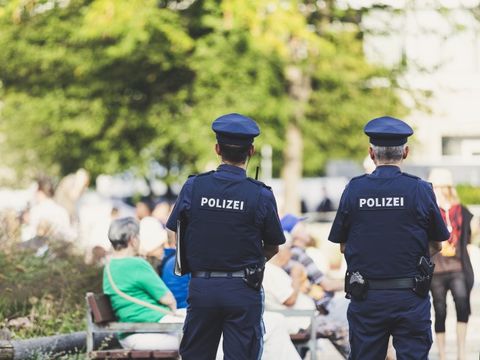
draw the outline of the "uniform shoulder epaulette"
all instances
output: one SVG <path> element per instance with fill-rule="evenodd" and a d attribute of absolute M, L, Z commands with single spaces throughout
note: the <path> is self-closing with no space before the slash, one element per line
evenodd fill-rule
<path fill-rule="evenodd" d="M 402 174 L 408 177 L 412 178 L 416 180 L 423 180 L 419 177 L 405 172 L 402 172 Z"/>
<path fill-rule="evenodd" d="M 369 174 L 361 174 L 363 175 L 359 175 L 354 177 L 349 181 L 353 181 L 359 179 L 360 179 L 367 176 Z"/>
<path fill-rule="evenodd" d="M 210 171 L 198 174 L 192 174 L 188 176 L 188 178 L 195 177 L 203 176 L 211 174 L 215 172 L 215 170 L 212 170 Z"/>
<path fill-rule="evenodd" d="M 267 185 L 261 181 L 253 179 L 254 178 L 247 177 L 247 181 L 248 180 L 256 184 L 264 187 L 271 190 L 271 187 Z"/>

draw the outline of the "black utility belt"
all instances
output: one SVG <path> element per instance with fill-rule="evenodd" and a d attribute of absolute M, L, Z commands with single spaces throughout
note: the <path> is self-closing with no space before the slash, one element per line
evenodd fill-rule
<path fill-rule="evenodd" d="M 352 298 L 356 300 L 364 300 L 367 296 L 368 290 L 385 290 L 408 289 L 412 290 L 421 297 L 427 297 L 429 292 L 433 269 L 427 275 L 418 275 L 414 277 L 383 279 L 366 279 L 358 272 L 349 272 L 347 271 L 345 279 L 345 289 L 347 298 Z"/>
<path fill-rule="evenodd" d="M 368 285 L 368 289 L 375 290 L 401 289 L 413 289 L 415 286 L 415 278 L 396 278 L 394 279 L 368 279 L 367 281 Z"/>
<path fill-rule="evenodd" d="M 242 278 L 246 275 L 244 270 L 240 270 L 240 271 L 227 272 L 217 271 L 195 271 L 191 273 L 192 277 L 197 278 Z"/>
<path fill-rule="evenodd" d="M 264 265 L 251 265 L 242 270 L 229 272 L 217 271 L 193 271 L 191 274 L 193 278 L 242 278 L 245 283 L 250 287 L 256 290 L 260 290 L 262 286 L 263 277 L 265 268 Z"/>

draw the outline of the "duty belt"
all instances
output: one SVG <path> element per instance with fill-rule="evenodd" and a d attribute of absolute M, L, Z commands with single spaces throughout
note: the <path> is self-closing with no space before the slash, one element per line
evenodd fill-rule
<path fill-rule="evenodd" d="M 413 289 L 415 286 L 415 278 L 398 278 L 394 279 L 383 279 L 385 280 L 377 279 L 367 279 L 368 285 L 368 289 L 376 290 L 399 289 Z"/>
<path fill-rule="evenodd" d="M 195 271 L 191 273 L 192 277 L 197 278 L 243 278 L 245 274 L 243 270 L 239 270 L 241 271 L 226 272 L 216 271 Z"/>

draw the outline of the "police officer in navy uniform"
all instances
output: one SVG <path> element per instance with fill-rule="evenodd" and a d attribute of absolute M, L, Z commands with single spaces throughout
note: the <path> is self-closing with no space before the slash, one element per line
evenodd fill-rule
<path fill-rule="evenodd" d="M 347 314 L 350 329 L 351 359 L 371 360 L 385 360 L 389 337 L 392 336 L 398 360 L 411 359 L 427 359 L 432 342 L 430 312 L 431 305 L 428 293 L 434 266 L 429 258 L 432 253 L 440 250 L 440 242 L 449 238 L 449 233 L 440 214 L 431 185 L 415 176 L 403 173 L 399 167 L 408 154 L 407 138 L 414 133 L 412 128 L 402 121 L 391 117 L 380 117 L 372 120 L 366 124 L 364 131 L 370 138 L 369 153 L 377 168 L 372 174 L 353 178 L 345 188 L 329 237 L 330 241 L 341 244 L 347 263 L 347 271 L 345 285 L 347 296 L 351 298 Z"/>
<path fill-rule="evenodd" d="M 217 170 L 190 177 L 184 185 L 166 227 L 176 233 L 178 219 L 185 214 L 187 225 L 182 242 L 185 254 L 185 261 L 192 276 L 189 288 L 188 307 L 180 353 L 183 360 L 211 360 L 215 358 L 220 338 L 223 333 L 224 359 L 247 360 L 260 359 L 263 345 L 263 292 L 261 285 L 265 261 L 271 258 L 278 250 L 278 245 L 283 244 L 285 240 L 277 211 L 276 203 L 271 189 L 262 183 L 246 176 L 246 164 L 254 152 L 253 139 L 261 133 L 255 121 L 239 114 L 227 114 L 216 119 L 211 126 L 218 139 L 214 149 L 223 161 Z"/>

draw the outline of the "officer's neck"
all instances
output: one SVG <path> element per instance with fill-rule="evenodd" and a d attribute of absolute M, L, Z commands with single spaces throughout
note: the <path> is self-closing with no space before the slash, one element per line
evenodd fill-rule
<path fill-rule="evenodd" d="M 221 164 L 224 165 L 226 165 L 235 166 L 243 169 L 246 170 L 246 162 L 244 163 L 235 163 L 223 160 Z"/>
<path fill-rule="evenodd" d="M 400 168 L 402 164 L 401 160 L 400 162 L 376 162 L 376 166 L 377 168 L 383 166 L 395 166 Z"/>

